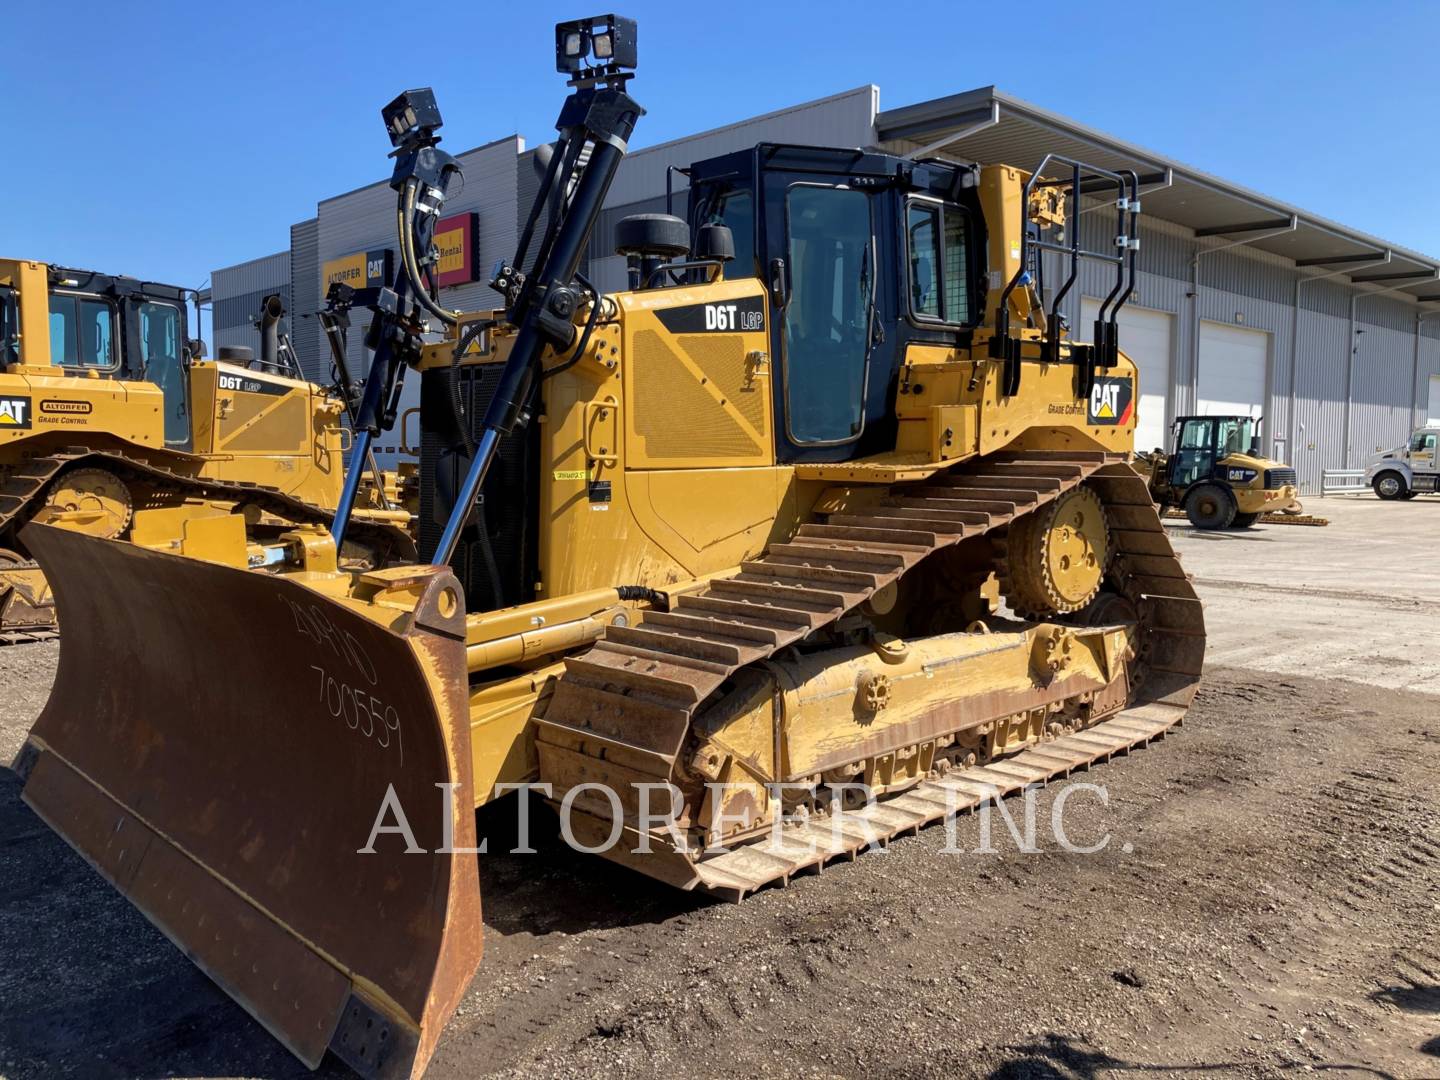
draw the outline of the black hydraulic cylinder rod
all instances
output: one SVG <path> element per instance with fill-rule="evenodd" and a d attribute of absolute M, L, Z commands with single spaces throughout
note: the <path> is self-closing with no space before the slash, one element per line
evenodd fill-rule
<path fill-rule="evenodd" d="M 484 429 L 475 456 L 461 486 L 432 561 L 440 565 L 449 564 L 499 444 L 499 436 L 510 433 L 518 423 L 529 396 L 543 351 L 555 341 L 543 328 L 545 291 L 556 284 L 567 285 L 573 280 L 641 109 L 620 87 L 609 87 L 597 92 L 590 106 L 590 116 L 603 115 L 608 123 L 603 133 L 587 122 L 594 139 L 593 151 L 537 275 L 536 301 L 526 311 L 483 422 Z"/>
<path fill-rule="evenodd" d="M 354 399 L 354 384 L 350 376 L 346 352 L 346 341 L 339 326 L 333 317 L 322 311 L 318 316 L 327 339 L 339 379 L 343 408 L 350 423 L 352 432 L 358 432 L 357 417 L 357 403 Z M 355 458 L 369 468 L 384 508 L 390 509 L 391 505 L 385 491 L 382 473 L 372 451 L 367 448 L 363 458 Z"/>
<path fill-rule="evenodd" d="M 374 437 L 380 433 L 388 389 L 394 377 L 394 366 L 400 362 L 394 350 L 390 332 L 386 332 L 388 321 L 377 312 L 374 320 L 381 332 L 375 347 L 361 402 L 353 420 L 355 435 L 350 467 L 346 472 L 343 488 L 332 524 L 331 534 L 338 550 L 343 542 L 358 492 L 364 464 L 371 459 L 371 448 Z M 402 273 L 397 275 L 395 290 L 402 311 L 408 298 L 408 281 Z"/>
<path fill-rule="evenodd" d="M 346 339 L 339 324 L 333 315 L 326 311 L 317 314 L 328 344 L 348 416 L 353 426 L 356 415 L 356 403 L 354 399 L 354 384 L 350 374 L 346 352 Z"/>
<path fill-rule="evenodd" d="M 624 151 L 608 142 L 596 145 L 544 267 L 540 270 L 540 283 L 570 283 L 577 271 L 589 237 Z M 506 434 L 513 430 L 526 401 L 536 366 L 545 347 L 551 343 L 541 329 L 538 305 L 531 307 L 519 331 L 483 423 Z"/>

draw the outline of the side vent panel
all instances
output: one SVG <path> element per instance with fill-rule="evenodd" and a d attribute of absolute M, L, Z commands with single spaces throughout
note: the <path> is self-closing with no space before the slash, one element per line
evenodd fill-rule
<path fill-rule="evenodd" d="M 669 337 L 648 329 L 635 332 L 627 387 L 630 443 L 628 462 L 631 468 L 764 465 L 772 461 L 769 421 L 769 380 L 758 372 L 748 354 L 744 334 L 681 334 Z"/>

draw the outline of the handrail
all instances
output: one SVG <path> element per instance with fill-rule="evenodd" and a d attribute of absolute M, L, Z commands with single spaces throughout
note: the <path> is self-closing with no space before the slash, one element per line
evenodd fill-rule
<path fill-rule="evenodd" d="M 1056 154 L 1047 154 L 1027 179 L 1022 192 L 1022 224 L 1019 266 L 1000 296 L 996 317 L 996 328 L 989 347 L 991 357 L 1006 361 L 1001 390 L 1008 396 L 1018 392 L 1021 372 L 1019 343 L 1010 337 L 1010 296 L 1030 277 L 1033 252 L 1051 251 L 1068 256 L 1068 276 L 1052 296 L 1041 347 L 1042 361 L 1055 362 L 1060 358 L 1060 307 L 1078 278 L 1080 260 L 1086 258 L 1113 264 L 1116 270 L 1115 282 L 1101 305 L 1095 325 L 1095 340 L 1089 347 L 1072 345 L 1071 355 L 1083 368 L 1077 376 L 1077 392 L 1087 397 L 1094 384 L 1096 363 L 1108 369 L 1118 363 L 1118 314 L 1133 293 L 1137 276 L 1139 197 L 1139 177 L 1133 170 L 1112 171 Z M 1111 251 L 1094 251 L 1081 246 L 1079 218 L 1082 195 L 1098 181 L 1115 189 L 1116 226 Z M 1068 203 L 1063 228 L 1069 231 L 1068 243 L 1045 239 L 1040 229 L 1031 230 L 1032 197 L 1037 186 L 1068 188 Z M 1057 164 L 1067 167 L 1069 175 L 1062 179 L 1045 179 L 1046 170 Z"/>

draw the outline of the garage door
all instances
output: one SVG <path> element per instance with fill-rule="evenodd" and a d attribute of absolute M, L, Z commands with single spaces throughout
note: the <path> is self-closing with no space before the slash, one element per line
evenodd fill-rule
<path fill-rule="evenodd" d="M 1199 412 L 1204 415 L 1263 415 L 1266 406 L 1267 366 L 1270 335 L 1266 332 L 1211 322 L 1202 322 L 1200 326 L 1198 395 Z"/>
<path fill-rule="evenodd" d="M 1440 425 L 1440 375 L 1431 375 L 1428 381 L 1429 385 L 1427 418 L 1426 425 Z"/>
<path fill-rule="evenodd" d="M 1120 349 L 1138 365 L 1141 393 L 1137 416 L 1135 449 L 1146 450 L 1166 446 L 1167 401 L 1171 380 L 1171 358 L 1173 354 L 1173 316 L 1161 311 L 1125 306 L 1118 317 Z M 1081 325 L 1077 330 L 1077 337 L 1087 340 L 1093 337 L 1093 325 L 1099 311 L 1100 301 L 1085 296 L 1082 300 Z"/>

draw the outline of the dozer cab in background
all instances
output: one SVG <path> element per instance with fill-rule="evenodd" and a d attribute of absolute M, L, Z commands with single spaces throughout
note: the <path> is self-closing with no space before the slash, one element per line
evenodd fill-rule
<path fill-rule="evenodd" d="M 315 1066 L 329 1048 L 364 1075 L 419 1075 L 482 955 L 474 807 L 538 781 L 581 843 L 665 884 L 733 899 L 982 802 L 1149 742 L 1181 721 L 1198 684 L 1205 643 L 1202 610 L 1129 457 L 1134 435 L 1135 367 L 1117 348 L 1116 314 L 1134 284 L 1137 179 L 1051 156 L 1032 170 L 911 160 L 861 150 L 764 144 L 689 168 L 688 222 L 665 215 L 622 221 L 614 241 L 630 261 L 632 288 L 606 295 L 577 270 L 641 108 L 629 95 L 635 23 L 607 16 L 557 26 L 556 64 L 570 79 L 556 143 L 514 259 L 495 272 L 502 311 L 448 312 L 430 283 L 432 230 L 457 166 L 437 145 L 440 115 L 430 91 L 410 90 L 381 111 L 393 147 L 400 257 L 392 284 L 368 296 L 373 353 L 351 461 L 362 458 L 401 371 L 422 377 L 422 565 L 337 571 L 357 470 L 351 469 L 331 532 L 302 527 L 271 543 L 236 537 L 196 559 L 139 536 L 124 544 L 34 524 L 25 535 L 51 576 L 66 620 L 56 690 L 16 762 L 26 801 L 298 1057 Z M 1114 273 L 1092 344 L 1071 340 L 1056 312 L 1086 258 Z M 1090 196 L 1115 227 L 1100 251 L 1082 250 L 1075 221 Z M 1061 280 L 1042 281 L 1040 252 L 1051 252 Z"/>
<path fill-rule="evenodd" d="M 55 632 L 55 607 L 44 575 L 30 559 L 20 530 L 33 519 L 107 538 L 130 536 L 136 510 L 163 509 L 171 526 L 188 523 L 182 546 L 227 523 L 199 522 L 240 512 L 250 525 L 283 529 L 302 522 L 327 521 L 340 496 L 342 474 L 342 399 L 304 381 L 278 329 L 283 310 L 278 297 L 267 297 L 260 324 L 264 346 L 257 362 L 247 349 L 221 350 L 220 362 L 202 361 L 203 345 L 187 336 L 186 289 L 26 261 L 0 259 L 0 642 L 29 641 Z M 366 519 L 408 525 L 407 516 L 368 498 Z M 368 538 L 404 550 L 402 536 Z"/>
<path fill-rule="evenodd" d="M 1172 430 L 1172 450 L 1150 459 L 1150 490 L 1163 515 L 1171 506 L 1182 508 L 1193 526 L 1209 530 L 1251 527 L 1266 513 L 1300 514 L 1303 508 L 1297 496 L 1295 469 L 1260 455 L 1259 421 L 1247 416 L 1188 416 L 1176 418 Z"/>

